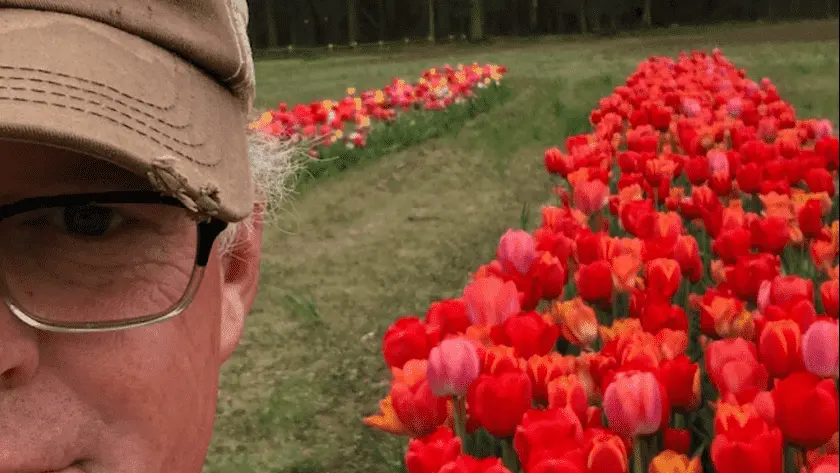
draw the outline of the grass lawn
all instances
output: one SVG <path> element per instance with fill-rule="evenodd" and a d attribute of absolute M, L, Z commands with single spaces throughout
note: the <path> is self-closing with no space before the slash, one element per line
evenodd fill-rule
<path fill-rule="evenodd" d="M 347 87 L 379 87 L 395 76 L 415 79 L 423 68 L 449 63 L 493 62 L 508 65 L 507 83 L 514 92 L 509 101 L 468 123 L 461 131 L 361 165 L 318 184 L 285 204 L 279 222 L 266 230 L 261 292 L 239 348 L 223 370 L 216 431 L 204 472 L 211 473 L 365 473 L 398 472 L 406 440 L 367 429 L 360 418 L 373 412 L 386 392 L 389 375 L 381 358 L 380 341 L 385 329 L 398 315 L 424 314 L 431 300 L 458 296 L 470 272 L 493 257 L 498 239 L 507 228 L 519 226 L 524 205 L 530 206 L 530 225 L 535 225 L 539 205 L 549 199 L 552 180 L 542 169 L 542 150 L 561 143 L 567 135 L 589 130 L 588 112 L 650 54 L 676 55 L 680 50 L 722 48 L 724 54 L 753 78 L 770 77 L 802 117 L 823 117 L 838 122 L 838 23 L 832 21 L 731 28 L 675 30 L 667 35 L 580 41 L 562 39 L 486 46 L 407 50 L 398 54 L 337 56 L 323 59 L 263 61 L 257 64 L 259 106 L 341 97 Z"/>

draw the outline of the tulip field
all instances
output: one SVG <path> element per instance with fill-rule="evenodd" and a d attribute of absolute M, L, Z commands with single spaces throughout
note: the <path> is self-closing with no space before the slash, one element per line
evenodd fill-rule
<path fill-rule="evenodd" d="M 275 61 L 256 65 L 265 113 L 252 124 L 252 130 L 294 140 L 317 138 L 306 164 L 310 177 L 306 192 L 288 202 L 265 235 L 261 290 L 240 347 L 222 372 L 216 431 L 205 472 L 368 473 L 828 473 L 838 471 L 838 314 L 840 307 L 838 141 L 838 25 L 836 21 L 724 28 L 660 36 L 490 47 L 370 58 L 338 57 L 310 63 Z"/>

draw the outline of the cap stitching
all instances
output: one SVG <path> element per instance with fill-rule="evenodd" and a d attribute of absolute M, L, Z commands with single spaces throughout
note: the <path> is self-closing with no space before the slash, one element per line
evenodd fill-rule
<path fill-rule="evenodd" d="M 6 97 L 0 96 L 0 100 L 7 100 L 16 102 L 33 103 L 68 109 L 102 118 L 129 130 L 154 142 L 160 146 L 194 163 L 206 167 L 216 167 L 220 162 L 210 163 L 199 161 L 190 156 L 185 154 L 169 145 L 162 142 L 154 136 L 137 129 L 126 123 L 106 115 L 101 114 L 92 110 L 74 106 L 48 101 L 28 99 L 21 97 Z M 194 148 L 202 145 L 188 145 L 187 146 Z"/>
<path fill-rule="evenodd" d="M 37 83 L 53 85 L 58 87 L 62 87 L 82 92 L 87 92 L 115 102 L 131 110 L 161 123 L 171 128 L 180 130 L 188 127 L 188 124 L 183 125 L 175 124 L 160 118 L 135 106 L 92 89 L 83 88 L 69 84 L 64 84 L 60 82 L 45 79 L 21 77 L 17 76 L 4 76 L 0 75 L 0 79 L 28 81 Z M 122 92 L 118 92 L 119 94 L 136 101 L 155 108 L 161 111 L 168 111 L 172 109 L 174 105 L 163 107 L 148 104 L 147 102 Z M 0 69 L 16 69 L 12 67 L 0 66 Z M 77 78 L 79 81 L 84 79 Z"/>
<path fill-rule="evenodd" d="M 86 78 L 75 76 L 68 74 L 50 70 L 37 68 L 27 67 L 0 65 L 0 70 L 26 71 L 29 72 L 38 72 L 50 75 L 77 80 L 81 82 L 92 84 L 99 87 L 104 88 L 130 99 L 134 100 L 159 110 L 167 111 L 173 108 L 174 104 L 163 106 L 158 105 L 133 96 L 126 93 L 109 85 Z M 68 85 L 66 87 L 74 87 Z"/>
<path fill-rule="evenodd" d="M 186 147 L 196 148 L 204 145 L 204 143 L 191 143 L 170 135 L 165 132 L 160 130 L 154 126 L 115 108 L 109 105 L 89 99 L 59 92 L 54 91 L 50 91 L 49 94 L 55 96 L 66 98 L 82 102 L 114 112 L 124 117 L 150 129 L 154 132 L 174 142 Z M 0 90 L 7 89 L 20 92 L 36 92 L 45 93 L 45 91 L 22 87 L 11 87 L 0 85 Z M 26 99 L 30 101 L 33 99 Z"/>

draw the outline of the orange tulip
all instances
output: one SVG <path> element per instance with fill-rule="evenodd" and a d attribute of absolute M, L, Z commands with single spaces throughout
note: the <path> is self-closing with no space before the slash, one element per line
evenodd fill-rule
<path fill-rule="evenodd" d="M 577 371 L 577 359 L 573 356 L 564 356 L 556 352 L 552 352 L 544 356 L 534 355 L 527 360 L 526 371 L 533 385 L 533 396 L 536 401 L 542 403 L 548 403 L 548 384 L 553 380 L 561 376 L 572 374 Z"/>
<path fill-rule="evenodd" d="M 666 450 L 661 453 L 652 459 L 649 468 L 649 473 L 701 473 L 702 470 L 699 458 L 690 459 L 685 455 L 680 454 L 671 450 Z"/>
<path fill-rule="evenodd" d="M 588 394 L 583 383 L 576 375 L 572 374 L 571 375 L 561 376 L 553 380 L 547 385 L 548 401 L 549 408 L 570 408 L 582 423 L 586 421 L 586 413 L 588 405 Z"/>
<path fill-rule="evenodd" d="M 569 301 L 561 302 L 556 302 L 551 309 L 551 315 L 554 321 L 560 325 L 561 329 L 561 333 L 566 340 L 575 345 L 583 347 L 589 346 L 598 337 L 598 324 L 595 311 L 578 297 Z"/>
<path fill-rule="evenodd" d="M 636 288 L 639 284 L 638 274 L 643 264 L 642 259 L 636 255 L 628 253 L 624 253 L 615 257 L 610 260 L 610 265 L 612 270 L 613 282 L 615 288 L 620 292 L 629 292 Z"/>
<path fill-rule="evenodd" d="M 595 429 L 587 429 L 585 436 L 585 447 L 586 463 L 588 470 L 594 473 L 627 473 L 629 470 L 629 462 L 626 444 L 620 437 L 607 430 Z"/>
<path fill-rule="evenodd" d="M 642 331 L 642 327 L 639 319 L 632 318 L 616 319 L 610 327 L 602 326 L 599 327 L 602 340 L 605 344 L 615 340 L 618 336 L 638 331 Z"/>
<path fill-rule="evenodd" d="M 688 333 L 682 330 L 675 330 L 666 328 L 661 330 L 655 337 L 656 344 L 659 348 L 662 355 L 663 360 L 672 360 L 685 352 L 688 347 Z"/>
<path fill-rule="evenodd" d="M 379 402 L 380 413 L 375 415 L 369 416 L 363 419 L 364 424 L 370 427 L 389 433 L 396 435 L 409 435 L 409 431 L 400 421 L 393 408 L 393 401 L 390 394 Z"/>

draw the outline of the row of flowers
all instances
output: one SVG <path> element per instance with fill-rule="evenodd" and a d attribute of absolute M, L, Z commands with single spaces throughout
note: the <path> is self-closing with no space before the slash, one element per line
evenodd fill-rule
<path fill-rule="evenodd" d="M 558 176 L 557 205 L 543 206 L 541 226 L 532 232 L 511 229 L 500 238 L 496 259 L 476 270 L 460 298 L 433 302 L 424 317 L 406 316 L 395 321 L 384 334 L 382 352 L 392 373 L 391 390 L 365 424 L 394 434 L 411 436 L 405 458 L 408 473 L 701 473 L 825 473 L 838 471 L 838 142 L 830 121 L 800 119 L 767 77 L 756 83 L 717 50 L 648 58 L 589 115 L 594 132 L 566 138 L 565 152 L 553 147 L 544 153 L 546 171 Z"/>
<path fill-rule="evenodd" d="M 388 153 L 451 129 L 507 97 L 507 91 L 500 85 L 507 68 L 493 64 L 480 65 L 475 63 L 471 65 L 446 66 L 424 70 L 415 83 L 396 78 L 382 88 L 358 92 L 353 88 L 348 89 L 345 97 L 339 100 L 323 100 L 291 106 L 282 102 L 276 109 L 267 111 L 249 125 L 249 130 L 281 139 L 312 144 L 307 152 L 313 159 L 307 171 L 314 177 L 343 169 L 363 159 Z M 406 113 L 412 111 L 424 111 L 430 113 Z"/>

